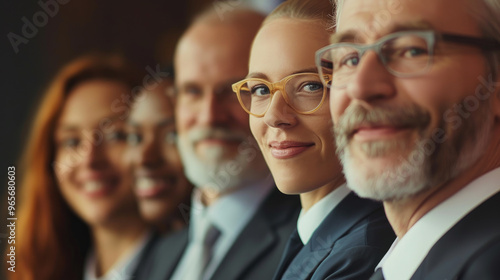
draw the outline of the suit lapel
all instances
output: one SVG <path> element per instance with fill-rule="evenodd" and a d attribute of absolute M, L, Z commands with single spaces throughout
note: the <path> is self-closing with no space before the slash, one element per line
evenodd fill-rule
<path fill-rule="evenodd" d="M 244 273 L 245 269 L 251 265 L 259 256 L 265 253 L 267 249 L 270 249 L 275 242 L 276 237 L 265 220 L 261 218 L 252 220 L 246 227 L 238 237 L 233 245 L 228 252 L 215 272 L 211 279 L 239 279 L 241 273 Z"/>
<path fill-rule="evenodd" d="M 156 268 L 147 279 L 170 279 L 184 252 L 186 248 L 188 241 L 188 230 L 187 228 L 175 233 L 174 233 L 163 240 L 156 249 L 158 252 L 154 260 Z"/>
<path fill-rule="evenodd" d="M 222 280 L 220 279 L 240 279 L 244 276 L 246 271 L 251 268 L 253 263 L 257 262 L 261 256 L 265 256 L 278 242 L 278 236 L 275 230 L 278 226 L 290 219 L 290 215 L 296 215 L 298 210 L 296 207 L 298 201 L 296 197 L 290 196 L 283 196 L 275 187 L 259 208 L 254 216 L 240 234 L 210 279 Z"/>
<path fill-rule="evenodd" d="M 372 201 L 360 198 L 352 192 L 339 203 L 322 222 L 309 241 L 310 245 L 311 251 L 315 251 L 327 248 L 332 248 L 335 242 L 349 231 L 357 223 L 378 209 L 384 207 L 378 202 Z"/>
<path fill-rule="evenodd" d="M 292 261 L 300 251 L 303 247 L 302 242 L 296 228 L 290 237 L 285 247 L 285 250 L 280 261 L 278 268 L 273 278 L 274 280 L 278 280 L 282 278 L 285 272 Z"/>
<path fill-rule="evenodd" d="M 314 273 L 316 269 L 329 254 L 337 240 L 347 234 L 350 229 L 363 219 L 374 211 L 382 207 L 380 203 L 361 199 L 352 192 L 347 197 L 342 200 L 327 216 L 313 234 L 308 242 L 293 260 L 288 269 L 284 275 L 294 276 L 289 279 L 309 279 Z"/>

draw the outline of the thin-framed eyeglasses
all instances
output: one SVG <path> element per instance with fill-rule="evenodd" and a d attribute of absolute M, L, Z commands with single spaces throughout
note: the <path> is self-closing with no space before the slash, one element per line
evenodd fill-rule
<path fill-rule="evenodd" d="M 432 64 L 436 41 L 443 41 L 468 45 L 479 48 L 485 51 L 496 50 L 500 50 L 500 42 L 487 38 L 474 37 L 448 33 L 441 33 L 431 30 L 424 31 L 406 31 L 393 33 L 381 38 L 375 43 L 366 45 L 351 43 L 342 43 L 332 44 L 321 49 L 316 52 L 315 60 L 322 82 L 328 87 L 344 87 L 351 79 L 355 73 L 358 65 L 366 51 L 373 50 L 376 54 L 389 73 L 399 77 L 414 77 L 426 73 L 430 68 Z"/>
<path fill-rule="evenodd" d="M 299 73 L 288 76 L 277 82 L 273 83 L 263 79 L 257 78 L 248 78 L 233 84 L 232 87 L 238 98 L 240 104 L 245 111 L 251 115 L 257 117 L 263 117 L 268 110 L 270 106 L 272 98 L 277 91 L 280 91 L 286 103 L 295 111 L 300 114 L 311 114 L 317 111 L 323 105 L 327 92 L 326 88 L 323 84 L 318 73 Z"/>

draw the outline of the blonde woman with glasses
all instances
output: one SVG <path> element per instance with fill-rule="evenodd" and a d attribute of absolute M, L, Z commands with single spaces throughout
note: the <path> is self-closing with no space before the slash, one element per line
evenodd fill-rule
<path fill-rule="evenodd" d="M 340 164 L 335 154 L 335 147 L 329 108 L 329 95 L 315 67 L 314 51 L 327 45 L 331 32 L 329 28 L 333 8 L 328 0 L 301 1 L 289 0 L 281 5 L 269 15 L 257 35 L 252 47 L 247 78 L 234 84 L 233 88 L 244 110 L 250 114 L 250 126 L 276 182 L 277 187 L 285 194 L 300 194 L 302 210 L 297 223 L 297 228 L 290 238 L 274 279 L 368 279 L 394 239 L 394 234 L 386 218 L 381 204 L 359 198 L 346 187 Z"/>

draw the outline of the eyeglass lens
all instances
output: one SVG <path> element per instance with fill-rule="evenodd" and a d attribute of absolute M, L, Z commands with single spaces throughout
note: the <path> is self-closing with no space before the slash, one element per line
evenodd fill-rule
<path fill-rule="evenodd" d="M 310 75 L 302 75 L 292 76 L 285 84 L 285 91 L 284 96 L 287 103 L 293 108 L 299 112 L 308 112 L 313 110 L 320 105 L 323 98 L 324 91 L 324 87 L 318 75 L 314 74 Z M 247 110 L 254 114 L 259 115 L 264 114 L 267 110 L 271 101 L 273 93 L 272 84 L 263 80 L 257 79 L 250 79 L 240 87 L 240 95 L 243 104 Z M 278 88 L 274 88 L 275 92 L 281 90 Z"/>

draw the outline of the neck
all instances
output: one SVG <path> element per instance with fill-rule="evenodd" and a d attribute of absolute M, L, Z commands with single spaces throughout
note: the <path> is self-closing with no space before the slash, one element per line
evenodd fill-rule
<path fill-rule="evenodd" d="M 395 232 L 398 237 L 402 238 L 417 221 L 439 204 L 446 200 L 465 187 L 474 180 L 494 169 L 500 167 L 500 127 L 496 125 L 493 137 L 485 151 L 484 155 L 467 169 L 451 180 L 440 185 L 436 186 L 425 192 L 402 200 L 394 201 L 385 201 L 384 206 L 387 217 Z"/>
<path fill-rule="evenodd" d="M 300 198 L 303 211 L 307 211 L 315 204 L 330 193 L 345 183 L 345 179 L 343 175 L 337 177 L 332 181 L 327 184 L 315 189 L 312 191 L 300 194 Z"/>
<path fill-rule="evenodd" d="M 138 217 L 129 217 L 120 223 L 116 222 L 111 225 L 96 226 L 92 228 L 92 235 L 96 259 L 96 275 L 101 276 L 107 273 L 111 269 L 113 265 L 132 250 L 140 239 L 146 234 L 148 228 L 144 222 Z"/>
<path fill-rule="evenodd" d="M 201 187 L 199 188 L 201 195 L 201 200 L 202 204 L 208 207 L 214 203 L 220 198 L 233 192 L 245 186 L 237 186 L 239 187 L 234 187 L 222 190 L 216 190 L 212 188 L 206 187 Z"/>

